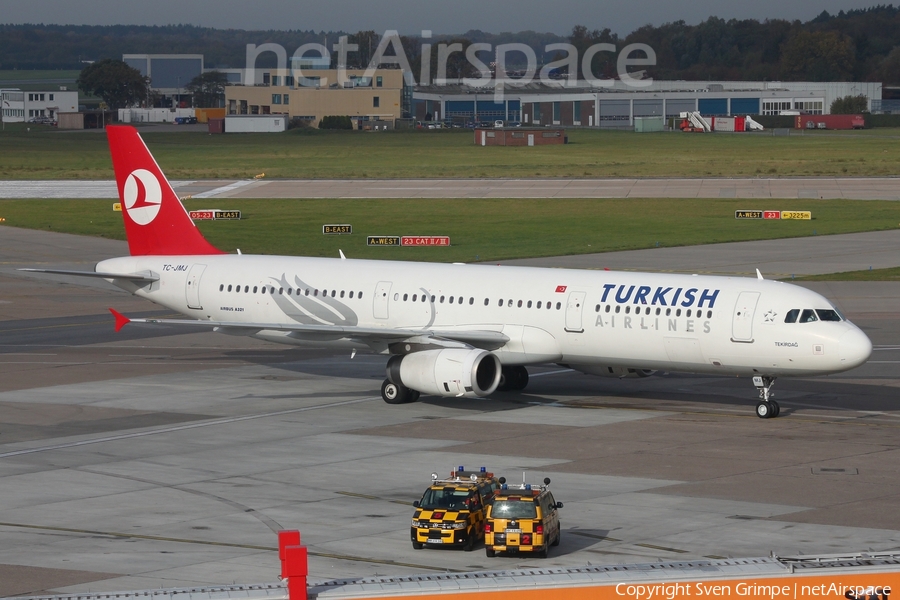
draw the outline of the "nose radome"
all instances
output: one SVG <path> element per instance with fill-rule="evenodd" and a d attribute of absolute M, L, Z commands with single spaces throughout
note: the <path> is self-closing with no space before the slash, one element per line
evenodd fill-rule
<path fill-rule="evenodd" d="M 849 369 L 860 365 L 866 362 L 872 353 L 872 344 L 869 338 L 860 330 L 855 327 L 842 335 L 839 341 L 839 350 L 842 366 Z"/>

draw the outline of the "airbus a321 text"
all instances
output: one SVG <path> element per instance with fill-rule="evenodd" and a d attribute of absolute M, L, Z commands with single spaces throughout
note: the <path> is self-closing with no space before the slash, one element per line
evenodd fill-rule
<path fill-rule="evenodd" d="M 226 254 L 211 246 L 197 229 L 134 127 L 113 125 L 107 131 L 131 256 L 101 260 L 92 272 L 73 273 L 102 278 L 123 289 L 185 315 L 186 319 L 132 319 L 136 322 L 208 327 L 285 344 L 347 347 L 389 356 L 381 396 L 391 405 L 415 401 L 421 393 L 446 397 L 485 397 L 499 390 L 524 389 L 528 380 L 527 365 L 557 363 L 588 374 L 617 377 L 645 377 L 659 370 L 751 377 L 760 394 L 755 413 L 765 419 L 780 414 L 771 390 L 777 377 L 821 375 L 845 371 L 865 363 L 872 350 L 871 340 L 823 296 L 798 286 L 756 278 L 724 277 L 364 260 Z M 118 330 L 130 320 L 112 309 Z"/>

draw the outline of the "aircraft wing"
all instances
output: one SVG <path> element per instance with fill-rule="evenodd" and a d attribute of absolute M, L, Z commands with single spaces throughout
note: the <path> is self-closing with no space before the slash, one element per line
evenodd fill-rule
<path fill-rule="evenodd" d="M 91 271 L 83 271 L 50 269 L 26 268 L 19 268 L 18 271 L 56 274 L 85 277 L 90 277 L 108 279 L 119 279 L 143 283 L 147 283 L 159 281 L 159 276 L 149 274 L 131 273 L 122 274 L 118 273 L 106 273 Z"/>
<path fill-rule="evenodd" d="M 417 344 L 428 343 L 439 345 L 444 340 L 487 349 L 496 349 L 507 343 L 510 338 L 501 332 L 486 330 L 437 330 L 359 327 L 353 326 L 293 324 L 273 323 L 233 322 L 186 319 L 129 318 L 112 309 L 108 309 L 116 319 L 115 326 L 117 332 L 128 323 L 144 323 L 148 324 L 214 328 L 219 332 L 250 335 L 263 330 L 295 333 L 297 338 L 312 341 L 335 340 L 345 338 L 358 340 L 364 343 L 380 343 L 390 344 L 414 338 Z"/>

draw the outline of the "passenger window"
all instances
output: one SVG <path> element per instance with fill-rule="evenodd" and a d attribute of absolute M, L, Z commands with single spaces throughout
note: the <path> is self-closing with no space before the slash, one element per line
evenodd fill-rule
<path fill-rule="evenodd" d="M 796 323 L 798 317 L 800 313 L 800 309 L 791 309 L 786 314 L 784 322 L 787 323 Z"/>
<path fill-rule="evenodd" d="M 618 314 L 620 312 L 621 308 L 620 304 L 615 307 L 615 313 Z"/>
<path fill-rule="evenodd" d="M 452 296 L 450 296 L 448 300 L 449 303 L 452 304 L 454 303 L 454 297 Z"/>
<path fill-rule="evenodd" d="M 232 286 L 230 283 L 227 287 L 227 291 L 230 292 L 232 291 Z"/>
<path fill-rule="evenodd" d="M 340 293 L 340 298 L 344 298 L 345 294 L 345 291 L 342 290 Z M 406 299 L 404 296 L 404 300 Z"/>
<path fill-rule="evenodd" d="M 349 294 L 349 298 L 352 299 L 354 298 L 354 291 L 350 291 Z M 415 296 L 414 295 L 413 300 L 415 300 Z"/>
<path fill-rule="evenodd" d="M 266 286 L 262 286 L 261 290 L 260 290 L 262 294 L 265 294 L 267 290 Z"/>
<path fill-rule="evenodd" d="M 670 316 L 671 314 L 671 308 L 667 308 L 666 311 L 666 316 Z"/>
<path fill-rule="evenodd" d="M 556 309 L 559 310 L 561 309 L 561 304 L 562 303 L 558 302 L 556 304 Z"/>
<path fill-rule="evenodd" d="M 691 317 L 692 312 L 691 309 L 688 309 L 686 313 L 687 318 L 688 317 Z"/>
<path fill-rule="evenodd" d="M 712 312 L 713 311 L 709 310 L 707 312 L 707 318 L 712 318 Z"/>
<path fill-rule="evenodd" d="M 259 287 L 255 286 L 253 288 L 253 293 L 258 293 L 258 288 Z"/>
<path fill-rule="evenodd" d="M 314 297 L 317 297 L 319 293 L 319 292 L 316 288 L 314 291 Z"/>
<path fill-rule="evenodd" d="M 517 307 L 520 308 L 523 306 L 523 301 L 521 300 L 520 299 L 517 303 Z"/>
<path fill-rule="evenodd" d="M 408 299 L 408 294 L 405 293 L 403 296 L 403 301 L 407 301 Z"/>
<path fill-rule="evenodd" d="M 804 309 L 802 312 L 799 323 L 805 323 L 814 322 L 818 320 L 816 316 L 815 311 L 811 309 Z"/>
<path fill-rule="evenodd" d="M 511 308 L 513 305 L 514 301 L 511 299 L 509 299 L 507 303 L 507 306 Z"/>
<path fill-rule="evenodd" d="M 835 310 L 827 309 L 816 309 L 816 313 L 821 321 L 840 321 L 842 320 L 839 314 Z"/>
<path fill-rule="evenodd" d="M 606 305 L 604 312 L 609 313 L 611 309 L 611 305 Z"/>
<path fill-rule="evenodd" d="M 224 284 L 220 284 L 219 289 L 220 292 L 223 291 L 224 287 Z"/>
<path fill-rule="evenodd" d="M 539 309 L 543 308 L 542 307 L 542 302 L 540 301 L 539 300 L 536 304 L 536 308 Z"/>
<path fill-rule="evenodd" d="M 307 287 L 307 289 L 305 289 L 305 296 L 309 296 L 310 291 Z"/>
<path fill-rule="evenodd" d="M 287 291 L 288 295 L 292 295 L 292 288 L 288 288 Z M 343 291 L 342 293 L 342 298 L 343 296 Z"/>
<path fill-rule="evenodd" d="M 362 299 L 363 295 L 363 293 L 362 292 L 358 292 L 357 297 L 358 299 Z"/>
<path fill-rule="evenodd" d="M 680 317 L 681 315 L 681 310 L 680 308 L 676 310 L 676 317 Z"/>
<path fill-rule="evenodd" d="M 655 313 L 658 317 L 659 316 L 661 312 L 661 308 L 657 307 Z"/>
<path fill-rule="evenodd" d="M 470 297 L 469 301 L 469 305 L 473 305 L 474 303 L 474 297 Z"/>
<path fill-rule="evenodd" d="M 393 297 L 394 302 L 399 300 L 399 294 L 397 293 L 395 293 Z"/>
<path fill-rule="evenodd" d="M 436 296 L 432 295 L 431 295 L 430 299 L 433 304 L 435 301 Z"/>
<path fill-rule="evenodd" d="M 489 304 L 489 299 L 487 298 L 485 298 L 484 303 L 485 306 L 488 306 Z"/>
<path fill-rule="evenodd" d="M 626 306 L 625 310 L 625 314 L 630 314 L 630 306 Z"/>
<path fill-rule="evenodd" d="M 244 287 L 244 291 L 245 293 L 249 293 L 249 285 L 248 285 Z"/>
<path fill-rule="evenodd" d="M 446 296 L 441 296 L 440 299 L 440 303 L 444 303 L 445 297 Z"/>
<path fill-rule="evenodd" d="M 464 298 L 462 297 L 458 297 L 458 304 L 463 304 L 464 300 Z"/>

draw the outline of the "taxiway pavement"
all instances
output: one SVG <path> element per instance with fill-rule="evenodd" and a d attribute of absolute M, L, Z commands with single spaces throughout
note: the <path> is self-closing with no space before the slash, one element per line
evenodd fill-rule
<path fill-rule="evenodd" d="M 384 358 L 277 346 L 247 338 L 132 325 L 116 335 L 107 306 L 132 314 L 161 314 L 158 308 L 95 281 L 68 280 L 14 271 L 17 266 L 52 265 L 89 269 L 95 260 L 126 253 L 122 242 L 6 228 L 0 229 L 0 596 L 45 591 L 104 591 L 275 580 L 279 570 L 275 530 L 298 528 L 310 550 L 310 575 L 321 578 L 454 570 L 652 561 L 702 557 L 888 550 L 900 548 L 900 374 L 900 283 L 809 283 L 830 298 L 870 335 L 876 347 L 870 363 L 842 375 L 777 382 L 782 417 L 764 421 L 754 417 L 755 389 L 744 379 L 665 374 L 637 381 L 595 378 L 550 365 L 534 369 L 527 390 L 482 400 L 424 399 L 412 405 L 388 406 L 379 399 Z M 431 548 L 412 550 L 409 540 L 410 503 L 419 497 L 433 473 L 459 466 L 486 467 L 515 481 L 525 470 L 532 481 L 549 475 L 556 498 L 562 502 L 562 544 L 545 560 Z M 781 256 L 752 245 L 735 249 L 735 258 L 723 259 L 724 245 L 694 249 L 687 259 L 680 249 L 654 249 L 652 264 L 658 270 L 745 271 L 748 264 L 785 273 L 821 269 L 836 258 L 804 249 L 800 239 Z M 648 264 L 642 253 L 620 253 L 605 265 L 641 269 Z"/>
<path fill-rule="evenodd" d="M 198 198 L 556 198 L 740 198 L 750 200 L 779 199 L 821 199 L 900 200 L 900 179 L 891 177 L 868 178 L 808 177 L 804 178 L 665 178 L 541 179 L 437 179 L 295 180 L 285 179 L 172 181 L 173 187 L 178 195 Z M 0 198 L 118 198 L 114 181 L 2 181 L 0 185 Z M 748 209 L 766 210 L 765 207 L 747 206 Z"/>

